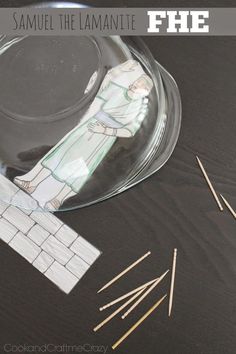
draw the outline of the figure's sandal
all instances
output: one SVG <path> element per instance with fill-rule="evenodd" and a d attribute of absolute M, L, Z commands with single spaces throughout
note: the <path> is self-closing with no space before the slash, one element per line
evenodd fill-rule
<path fill-rule="evenodd" d="M 24 190 L 28 193 L 31 194 L 36 190 L 36 186 L 32 186 L 30 185 L 31 181 L 27 181 L 21 180 L 17 178 L 15 178 L 14 181 L 14 183 L 20 187 L 20 188 Z"/>

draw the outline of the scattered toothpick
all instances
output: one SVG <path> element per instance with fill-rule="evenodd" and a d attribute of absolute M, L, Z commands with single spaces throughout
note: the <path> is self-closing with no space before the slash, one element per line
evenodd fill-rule
<path fill-rule="evenodd" d="M 114 344 L 113 344 L 112 348 L 113 350 L 117 348 L 134 330 L 152 313 L 161 303 L 166 297 L 168 295 L 165 295 L 157 302 L 141 317 L 126 333 Z"/>
<path fill-rule="evenodd" d="M 100 311 L 102 311 L 107 308 L 115 304 L 132 295 L 142 289 L 147 287 L 156 281 L 157 281 L 158 278 L 156 278 L 142 285 L 127 293 L 123 295 L 109 303 L 99 308 Z"/>
<path fill-rule="evenodd" d="M 211 191 L 220 210 L 221 211 L 223 211 L 223 208 L 221 203 L 219 199 L 211 182 L 198 156 L 196 156 L 197 161 L 202 172 Z"/>
<path fill-rule="evenodd" d="M 148 256 L 152 253 L 149 251 L 141 257 L 120 273 L 110 281 L 101 288 L 97 293 L 99 293 L 110 286 L 112 284 L 125 274 L 138 264 L 142 261 Z"/>
<path fill-rule="evenodd" d="M 231 213 L 234 217 L 236 220 L 236 213 L 229 203 L 221 193 L 220 195 L 226 206 Z"/>
<path fill-rule="evenodd" d="M 93 329 L 94 331 L 95 332 L 103 326 L 108 322 L 120 312 L 133 301 L 146 289 L 144 288 L 143 288 L 132 297 L 126 302 L 110 315 L 99 324 Z"/>
<path fill-rule="evenodd" d="M 171 280 L 170 292 L 169 299 L 169 306 L 168 315 L 170 318 L 172 307 L 173 301 L 174 285 L 175 279 L 176 263 L 177 254 L 177 250 L 175 247 L 173 257 L 172 271 Z"/>
<path fill-rule="evenodd" d="M 169 271 L 168 269 L 162 276 L 157 279 L 151 287 L 147 290 L 143 294 L 127 311 L 122 315 L 122 319 L 126 318 L 133 310 L 133 309 L 137 307 L 140 302 L 154 289 L 165 276 Z"/>

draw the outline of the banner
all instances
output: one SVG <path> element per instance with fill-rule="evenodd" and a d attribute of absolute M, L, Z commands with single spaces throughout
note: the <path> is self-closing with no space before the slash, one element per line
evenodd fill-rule
<path fill-rule="evenodd" d="M 102 36 L 111 35 L 141 35 L 196 36 L 221 36 L 219 35 L 229 36 L 236 35 L 236 8 L 174 8 L 175 9 L 167 8 L 150 9 L 144 8 L 81 8 L 59 9 L 31 8 L 0 8 L 0 33 L 10 35 L 98 35 Z"/>

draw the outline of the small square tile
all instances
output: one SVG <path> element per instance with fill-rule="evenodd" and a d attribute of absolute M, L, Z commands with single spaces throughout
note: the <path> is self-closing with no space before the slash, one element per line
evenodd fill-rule
<path fill-rule="evenodd" d="M 44 212 L 34 211 L 33 213 L 32 211 L 31 217 L 33 220 L 45 229 L 50 233 L 53 234 L 55 234 L 63 224 L 63 222 L 49 212 Z"/>
<path fill-rule="evenodd" d="M 70 249 L 86 262 L 91 265 L 99 256 L 101 252 L 92 245 L 82 237 L 80 235 L 71 246 Z"/>
<path fill-rule="evenodd" d="M 68 246 L 72 244 L 72 243 L 78 236 L 78 234 L 73 230 L 66 225 L 63 225 L 57 232 L 55 235 L 55 237 L 65 245 L 68 247 Z"/>
<path fill-rule="evenodd" d="M 41 249 L 26 236 L 24 235 L 20 232 L 18 232 L 14 238 L 13 238 L 9 244 L 13 249 L 26 259 L 31 263 L 32 263 L 39 254 L 41 251 Z"/>
<path fill-rule="evenodd" d="M 42 228 L 40 225 L 37 224 L 33 226 L 28 233 L 28 237 L 33 240 L 36 244 L 40 246 L 47 238 L 50 235 L 49 232 Z"/>
<path fill-rule="evenodd" d="M 80 279 L 87 271 L 90 267 L 90 265 L 83 261 L 80 257 L 76 256 L 75 256 L 66 264 L 66 268 L 68 269 L 76 276 Z"/>
<path fill-rule="evenodd" d="M 45 242 L 41 246 L 43 250 L 63 265 L 64 265 L 72 258 L 73 254 L 73 252 L 63 244 L 54 237 L 55 236 L 50 235 Z"/>
<path fill-rule="evenodd" d="M 43 250 L 35 260 L 33 263 L 33 266 L 37 268 L 41 273 L 45 272 L 54 261 L 54 259 L 49 255 L 45 252 Z"/>
<path fill-rule="evenodd" d="M 9 205 L 5 203 L 0 200 L 0 215 L 6 210 Z"/>
<path fill-rule="evenodd" d="M 11 241 L 11 239 L 15 236 L 18 231 L 13 225 L 3 218 L 0 218 L 0 238 L 7 243 Z"/>
<path fill-rule="evenodd" d="M 78 278 L 75 276 L 68 270 L 63 266 L 57 262 L 54 262 L 50 268 L 44 273 L 46 277 L 47 277 L 63 291 L 68 294 L 71 291 L 78 281 Z"/>
<path fill-rule="evenodd" d="M 19 209 L 13 206 L 11 206 L 7 208 L 7 210 L 3 213 L 3 217 L 6 219 L 18 229 L 23 233 L 26 234 L 29 230 L 35 223 L 31 218 L 22 211 Z"/>

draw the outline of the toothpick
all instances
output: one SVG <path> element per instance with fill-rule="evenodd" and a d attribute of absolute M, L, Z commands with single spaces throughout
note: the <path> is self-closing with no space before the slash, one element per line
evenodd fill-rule
<path fill-rule="evenodd" d="M 211 182 L 198 156 L 196 156 L 197 161 L 202 172 L 211 191 L 220 210 L 221 211 L 223 211 L 223 208 L 221 203 L 219 199 Z"/>
<path fill-rule="evenodd" d="M 132 332 L 148 317 L 161 303 L 166 297 L 168 295 L 164 295 L 161 299 L 152 306 L 139 320 L 125 333 L 116 343 L 112 345 L 112 348 L 113 350 L 117 348 Z"/>
<path fill-rule="evenodd" d="M 236 213 L 229 203 L 223 196 L 224 195 L 220 194 L 221 197 L 227 207 L 231 213 L 234 217 L 236 220 Z"/>
<path fill-rule="evenodd" d="M 149 251 L 141 257 L 120 273 L 110 281 L 101 288 L 97 293 L 99 293 L 110 286 L 112 284 L 125 274 L 129 271 L 139 263 L 145 259 L 145 258 L 151 254 L 151 252 Z"/>
<path fill-rule="evenodd" d="M 143 301 L 144 298 L 154 289 L 165 276 L 169 271 L 168 269 L 163 275 L 159 278 L 158 279 L 137 301 L 123 314 L 121 318 L 123 319 L 127 317 L 133 310 L 141 301 Z"/>
<path fill-rule="evenodd" d="M 110 315 L 94 328 L 93 331 L 95 332 L 103 326 L 108 322 L 115 316 L 120 312 L 134 300 L 146 289 L 144 288 L 138 292 L 131 298 L 126 302 Z"/>
<path fill-rule="evenodd" d="M 119 302 L 135 293 L 144 288 L 146 288 L 157 280 L 159 278 L 156 278 L 142 285 L 127 293 L 123 295 L 109 303 L 99 308 L 101 309 L 98 310 L 102 311 L 107 308 Z"/>
<path fill-rule="evenodd" d="M 169 299 L 169 306 L 168 315 L 170 318 L 172 307 L 173 301 L 174 285 L 175 279 L 176 263 L 177 254 L 177 250 L 175 247 L 173 257 L 172 271 L 171 280 L 170 292 Z"/>

